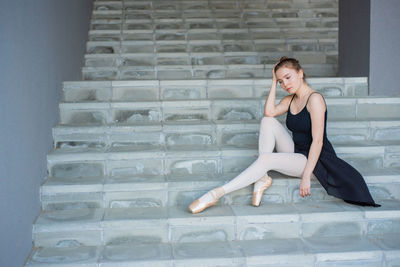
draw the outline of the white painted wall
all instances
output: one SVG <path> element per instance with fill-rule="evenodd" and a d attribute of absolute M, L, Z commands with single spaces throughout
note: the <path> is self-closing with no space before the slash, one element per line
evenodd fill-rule
<path fill-rule="evenodd" d="M 15 0 L 0 0 L 0 165 L 0 266 L 22 266 L 32 246 L 32 224 L 40 209 L 39 187 L 46 175 L 46 156 L 52 146 L 51 128 L 56 125 L 58 118 L 58 105 L 61 95 L 61 83 L 65 80 L 80 80 L 80 75 L 88 32 L 89 21 L 93 0 L 37 0 L 33 1 Z"/>

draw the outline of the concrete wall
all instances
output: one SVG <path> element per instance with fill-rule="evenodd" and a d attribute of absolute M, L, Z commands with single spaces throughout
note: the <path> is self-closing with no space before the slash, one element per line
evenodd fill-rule
<path fill-rule="evenodd" d="M 339 76 L 346 77 L 365 77 L 369 75 L 370 32 L 370 0 L 339 0 L 339 58 L 338 62 L 339 66 Z"/>
<path fill-rule="evenodd" d="M 32 245 L 32 224 L 40 211 L 39 187 L 46 175 L 46 156 L 52 146 L 51 128 L 56 125 L 58 118 L 58 103 L 61 96 L 62 80 L 79 80 L 88 32 L 89 21 L 93 0 L 37 0 L 33 1 L 15 0 L 1 0 L 0 5 L 0 136 L 0 266 L 21 266 L 30 252 Z"/>
<path fill-rule="evenodd" d="M 339 76 L 355 77 L 360 76 L 369 76 L 369 94 L 375 96 L 400 96 L 400 85 L 397 78 L 400 77 L 400 33 L 399 29 L 400 23 L 400 0 L 339 0 Z"/>
<path fill-rule="evenodd" d="M 371 38 L 370 47 L 370 72 L 369 81 L 370 93 L 371 95 L 394 96 L 400 96 L 400 85 L 399 81 L 400 75 L 400 0 L 371 0 L 371 21 L 370 34 Z"/>

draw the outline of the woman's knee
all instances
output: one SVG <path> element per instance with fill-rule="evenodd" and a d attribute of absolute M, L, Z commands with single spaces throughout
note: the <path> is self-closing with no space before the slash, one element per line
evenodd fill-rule
<path fill-rule="evenodd" d="M 274 117 L 268 117 L 264 116 L 261 121 L 261 124 L 275 124 L 280 122 Z"/>
<path fill-rule="evenodd" d="M 271 158 L 273 155 L 273 153 L 262 153 L 261 155 L 260 153 L 257 159 L 258 162 L 263 162 L 261 163 L 269 162 Z"/>

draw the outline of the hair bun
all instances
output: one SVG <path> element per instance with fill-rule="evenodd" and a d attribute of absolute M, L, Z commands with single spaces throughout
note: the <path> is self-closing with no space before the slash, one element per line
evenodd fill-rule
<path fill-rule="evenodd" d="M 280 58 L 279 62 L 280 62 L 284 61 L 288 59 L 288 57 L 284 56 Z"/>

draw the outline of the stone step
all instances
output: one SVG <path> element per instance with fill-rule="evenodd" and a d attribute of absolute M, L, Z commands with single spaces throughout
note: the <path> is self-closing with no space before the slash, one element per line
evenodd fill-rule
<path fill-rule="evenodd" d="M 296 28 L 296 26 L 302 28 L 338 28 L 338 18 L 328 10 L 316 10 L 314 11 L 323 13 L 329 17 L 265 17 L 261 15 L 258 17 L 251 17 L 245 12 L 241 13 L 243 17 L 223 18 L 216 17 L 206 18 L 172 18 L 136 19 L 131 15 L 114 14 L 105 16 L 97 15 L 90 23 L 90 30 L 136 30 L 191 30 L 195 29 L 197 30 L 220 29 L 220 30 L 229 29 L 263 28 L 267 29 L 272 28 Z M 139 16 L 148 16 L 140 12 Z M 338 9 L 329 9 L 335 12 Z M 120 19 L 125 15 L 126 19 Z"/>
<path fill-rule="evenodd" d="M 41 195 L 42 209 L 48 211 L 70 209 L 93 208 L 138 208 L 176 206 L 187 207 L 192 201 L 211 189 L 224 184 L 239 174 L 235 173 L 186 175 L 175 174 L 165 175 L 145 175 L 82 177 L 49 177 L 41 187 Z M 273 186 L 264 192 L 263 202 L 265 206 L 271 203 L 299 203 L 308 202 L 318 203 L 322 201 L 331 201 L 336 199 L 327 194 L 318 181 L 313 179 L 311 185 L 311 196 L 306 199 L 301 198 L 298 191 L 300 179 L 286 176 L 272 171 L 270 175 L 273 179 Z M 365 168 L 359 170 L 363 176 L 373 197 L 378 203 L 382 200 L 400 200 L 400 168 L 373 169 Z M 247 187 L 224 196 L 220 203 L 237 205 L 244 204 L 250 205 L 253 185 Z"/>
<path fill-rule="evenodd" d="M 365 237 L 335 237 L 277 239 L 273 238 L 266 240 L 249 240 L 221 242 L 161 243 L 112 244 L 104 246 L 50 247 L 35 248 L 27 262 L 26 266 L 88 266 L 92 267 L 103 266 L 163 266 L 174 267 L 191 266 L 196 267 L 237 266 L 247 267 L 272 266 L 286 267 L 293 266 L 303 267 L 316 266 L 320 267 L 337 266 L 357 266 L 361 267 L 384 266 L 397 266 L 400 261 L 400 256 L 399 234 L 385 234 Z"/>
<path fill-rule="evenodd" d="M 203 146 L 211 145 L 215 146 L 233 145 L 246 147 L 250 146 L 257 147 L 258 143 L 258 134 L 260 125 L 259 121 L 252 121 L 241 122 L 223 121 L 196 123 L 188 123 L 184 122 L 172 123 L 161 123 L 150 125 L 120 126 L 116 125 L 104 126 L 83 126 L 79 127 L 67 126 L 58 126 L 53 129 L 53 133 L 54 147 L 63 149 L 108 148 L 117 147 L 123 145 L 160 145 L 168 147 L 187 145 Z M 386 121 L 337 121 L 329 120 L 327 124 L 327 132 L 329 140 L 335 145 L 358 145 L 379 144 L 379 142 L 391 142 L 395 143 L 400 141 L 400 121 L 396 120 Z M 280 117 L 281 122 L 284 124 L 284 118 Z"/>
<path fill-rule="evenodd" d="M 246 148 L 233 145 L 229 146 L 198 146 L 192 145 L 168 147 L 153 145 L 130 145 L 124 146 L 118 146 L 111 148 L 56 149 L 47 156 L 49 177 L 67 177 L 76 178 L 88 176 L 92 177 L 145 175 L 182 174 L 212 174 L 242 171 L 257 159 L 257 148 L 253 146 Z M 400 146 L 391 142 L 382 142 L 381 146 L 364 144 L 360 146 L 351 145 L 335 147 L 337 155 L 358 169 L 373 168 L 380 170 L 387 167 L 400 167 L 398 159 L 400 152 Z"/>
<path fill-rule="evenodd" d="M 177 1 L 173 2 L 169 1 L 151 1 L 143 2 L 125 1 L 123 4 L 122 1 L 94 1 L 93 15 L 112 14 L 152 14 L 151 18 L 157 18 L 159 14 L 174 14 L 179 13 L 186 18 L 198 18 L 212 16 L 218 17 L 218 15 L 227 13 L 232 14 L 240 14 L 244 17 L 270 17 L 274 18 L 279 17 L 338 17 L 338 4 L 336 0 L 329 3 L 309 3 L 304 1 L 296 3 L 290 2 L 283 3 L 278 1 L 273 2 L 259 1 L 216 1 L 212 2 L 206 1 Z M 198 13 L 196 17 L 194 13 Z"/>
<path fill-rule="evenodd" d="M 263 53 L 242 51 L 244 52 L 227 52 L 221 53 L 217 52 L 207 53 L 134 53 L 114 55 L 106 54 L 93 54 L 85 56 L 85 66 L 94 68 L 99 67 L 132 67 L 143 70 L 151 68 L 156 70 L 163 66 L 189 66 L 194 68 L 197 66 L 206 66 L 210 65 L 215 66 L 222 65 L 220 66 L 239 64 L 244 64 L 248 65 L 253 64 L 269 64 L 285 55 L 296 58 L 301 61 L 303 65 L 314 64 L 331 64 L 337 61 L 338 56 L 337 52 L 288 52 L 269 52 Z M 235 47 L 240 45 L 230 45 Z"/>
<path fill-rule="evenodd" d="M 97 102 L 59 103 L 60 119 L 59 123 L 63 125 L 80 126 L 84 125 L 89 126 L 112 125 L 112 124 L 127 125 L 131 125 L 147 123 L 174 122 L 202 122 L 222 120 L 227 121 L 240 121 L 259 120 L 263 117 L 265 100 L 266 99 L 254 98 L 239 99 L 203 99 L 159 101 L 121 102 Z M 370 97 L 330 97 L 326 99 L 328 111 L 328 116 L 330 120 L 364 121 L 369 120 L 398 120 L 400 117 L 400 98 Z"/>
<path fill-rule="evenodd" d="M 151 66 L 112 67 L 83 67 L 82 70 L 83 79 L 91 81 L 108 80 L 152 80 L 156 79 L 165 80 L 188 79 L 217 79 L 254 78 L 272 78 L 271 70 L 274 64 L 245 64 L 245 58 L 241 58 L 239 64 L 221 65 L 173 65 Z M 333 77 L 337 75 L 337 64 L 324 63 L 326 64 L 306 64 L 302 65 L 304 72 L 314 77 Z M 274 59 L 270 62 L 275 62 L 279 59 Z"/>
<path fill-rule="evenodd" d="M 87 44 L 87 55 L 84 57 L 88 60 L 92 59 L 111 58 L 119 56 L 123 58 L 127 58 L 135 56 L 142 56 L 138 53 L 149 53 L 143 56 L 164 56 L 168 53 L 182 53 L 182 55 L 192 56 L 193 59 L 197 59 L 206 55 L 210 55 L 221 56 L 225 55 L 230 56 L 237 54 L 248 52 L 257 53 L 262 61 L 268 60 L 267 55 L 271 58 L 275 58 L 280 55 L 286 55 L 290 54 L 303 60 L 307 60 L 303 55 L 308 55 L 305 53 L 324 53 L 328 56 L 332 57 L 337 54 L 338 41 L 334 39 L 288 40 L 265 40 L 247 41 L 213 40 L 205 41 L 201 40 L 187 41 L 173 41 L 169 42 L 161 41 L 89 41 Z M 302 63 L 313 63 L 308 59 L 310 61 Z M 193 65 L 199 62 L 192 62 Z"/>
<path fill-rule="evenodd" d="M 173 44 L 179 41 L 181 42 L 200 41 L 200 40 L 207 41 L 246 41 L 250 40 L 257 41 L 264 41 L 268 39 L 278 40 L 295 39 L 303 40 L 328 39 L 337 39 L 338 35 L 338 27 L 293 27 L 259 28 L 222 29 L 206 29 L 170 30 L 146 29 L 147 26 L 135 26 L 138 28 L 145 28 L 145 29 L 121 29 L 116 30 L 112 29 L 93 29 L 89 31 L 89 41 L 101 40 L 106 41 L 153 41 L 165 44 L 169 43 Z"/>
<path fill-rule="evenodd" d="M 337 55 L 338 47 L 337 39 L 289 39 L 285 40 L 277 39 L 241 40 L 243 41 L 223 40 L 211 40 L 167 41 L 120 41 L 118 35 L 114 36 L 110 36 L 105 34 L 97 36 L 95 40 L 87 42 L 87 57 L 93 56 L 99 54 L 103 57 L 114 55 L 119 55 L 122 57 L 129 57 L 131 53 L 155 53 L 154 56 L 161 55 L 165 53 L 187 53 L 190 55 L 204 53 L 210 54 L 220 52 L 230 53 L 235 52 L 258 52 L 261 56 L 265 56 L 276 57 L 273 53 L 290 54 L 293 50 L 294 56 L 300 57 L 302 52 L 324 52 L 328 54 Z"/>
<path fill-rule="evenodd" d="M 268 93 L 271 83 L 271 79 L 227 79 L 223 80 L 158 80 L 114 81 L 89 81 L 63 82 L 63 102 L 105 102 L 112 101 L 114 102 L 160 100 L 199 99 L 244 98 L 260 98 L 265 99 Z M 341 96 L 368 96 L 368 80 L 366 77 L 348 78 L 340 78 L 332 77 L 330 78 L 307 78 L 308 84 L 315 90 L 322 92 L 326 97 Z M 288 94 L 279 88 L 276 95 L 280 98 Z"/>
<path fill-rule="evenodd" d="M 311 1 L 285 0 L 268 0 L 270 1 L 260 0 L 245 1 L 239 0 L 220 0 L 211 2 L 206 0 L 176 0 L 172 1 L 156 0 L 125 1 L 121 0 L 95 0 L 95 6 L 108 5 L 119 5 L 123 3 L 124 6 L 136 7 L 140 7 L 140 10 L 146 10 L 146 6 L 149 9 L 154 9 L 166 11 L 171 10 L 190 9 L 197 9 L 201 6 L 209 6 L 216 10 L 232 7 L 237 7 L 250 9 L 254 8 L 258 9 L 267 8 L 269 9 L 274 8 L 292 8 L 305 7 L 309 8 L 316 7 L 322 8 L 337 7 L 339 1 L 335 0 L 315 0 Z M 107 11 L 107 8 L 94 8 L 98 11 Z M 188 7 L 193 6 L 193 8 Z"/>
<path fill-rule="evenodd" d="M 294 3 L 291 1 L 267 1 L 222 1 L 221 0 L 212 2 L 206 1 L 142 1 L 138 2 L 130 1 L 94 1 L 93 15 L 102 14 L 135 14 L 138 12 L 145 14 L 151 14 L 155 12 L 162 14 L 171 13 L 191 14 L 196 12 L 201 13 L 206 13 L 216 15 L 220 13 L 229 12 L 236 13 L 240 11 L 249 17 L 267 16 L 270 17 L 296 17 L 300 16 L 307 17 L 313 17 L 338 16 L 338 2 L 334 1 L 322 3 L 301 1 Z"/>
<path fill-rule="evenodd" d="M 210 208 L 199 214 L 193 215 L 187 211 L 187 207 L 173 206 L 169 207 L 102 209 L 79 209 L 50 211 L 42 212 L 34 224 L 33 233 L 36 247 L 53 247 L 71 245 L 92 246 L 146 242 L 160 242 L 164 243 L 173 242 L 183 243 L 190 242 L 221 242 L 245 240 L 268 240 L 272 238 L 280 238 L 284 239 L 297 238 L 360 237 L 388 234 L 400 234 L 400 200 L 380 200 L 381 208 L 375 208 L 354 206 L 341 201 L 307 202 L 275 204 L 271 203 L 257 207 L 246 205 L 220 205 Z"/>

